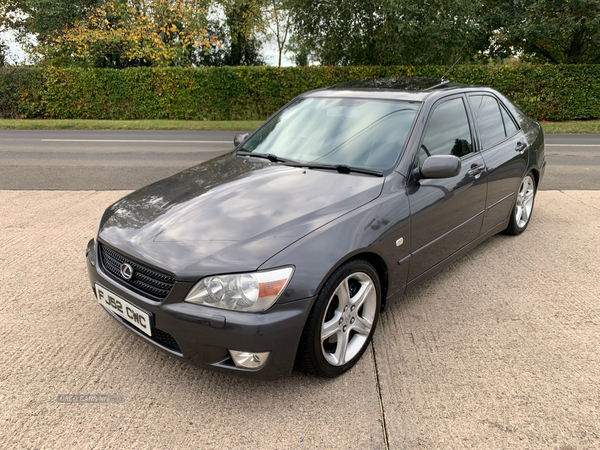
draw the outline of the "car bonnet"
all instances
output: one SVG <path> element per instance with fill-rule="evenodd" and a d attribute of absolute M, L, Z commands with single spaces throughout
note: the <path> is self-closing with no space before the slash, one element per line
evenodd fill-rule
<path fill-rule="evenodd" d="M 101 241 L 132 257 L 173 274 L 181 281 L 194 281 L 205 275 L 256 270 L 264 261 L 309 233 L 346 213 L 371 201 L 380 195 L 385 178 L 355 174 L 343 174 L 332 171 L 306 169 L 271 163 L 265 160 L 238 156 L 228 154 L 189 169 L 139 190 L 116 202 L 105 213 L 99 236 Z"/>

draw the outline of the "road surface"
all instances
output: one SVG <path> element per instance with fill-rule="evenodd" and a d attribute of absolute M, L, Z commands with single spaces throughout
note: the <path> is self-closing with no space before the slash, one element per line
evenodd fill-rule
<path fill-rule="evenodd" d="M 0 189 L 83 190 L 109 190 L 136 189 L 234 149 L 232 143 L 235 132 L 175 131 L 8 131 L 0 131 Z M 548 166 L 545 178 L 540 188 L 544 190 L 600 190 L 600 135 L 546 135 Z"/>

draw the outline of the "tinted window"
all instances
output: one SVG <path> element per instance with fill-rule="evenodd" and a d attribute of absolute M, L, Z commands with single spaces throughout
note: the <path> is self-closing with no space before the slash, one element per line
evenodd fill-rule
<path fill-rule="evenodd" d="M 501 110 L 504 121 L 507 136 L 512 136 L 518 129 L 508 113 L 502 106 Z"/>
<path fill-rule="evenodd" d="M 464 103 L 461 97 L 445 102 L 436 107 L 430 117 L 427 129 L 419 155 L 421 164 L 428 156 L 437 155 L 454 155 L 460 157 L 464 156 L 472 151 L 472 143 L 469 125 Z"/>
<path fill-rule="evenodd" d="M 483 149 L 488 148 L 504 139 L 505 137 L 505 131 L 499 105 L 495 98 L 488 96 L 479 95 L 477 96 L 470 96 L 470 100 L 473 108 L 473 112 L 476 118 L 482 143 Z"/>
<path fill-rule="evenodd" d="M 340 164 L 371 169 L 384 170 L 391 168 L 397 160 L 406 140 L 419 105 L 400 101 L 342 98 L 305 98 L 297 101 L 286 108 L 255 134 L 244 144 L 242 150 L 249 152 L 268 153 L 295 160 L 328 164 Z"/>

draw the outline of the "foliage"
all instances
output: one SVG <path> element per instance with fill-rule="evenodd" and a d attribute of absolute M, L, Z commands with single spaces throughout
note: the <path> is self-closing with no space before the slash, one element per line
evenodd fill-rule
<path fill-rule="evenodd" d="M 9 46 L 2 40 L 0 40 L 0 66 L 4 66 L 9 64 Z"/>
<path fill-rule="evenodd" d="M 209 0 L 108 0 L 96 8 L 54 37 L 49 38 L 36 49 L 47 59 L 64 57 L 67 61 L 71 58 L 98 67 L 167 66 L 189 65 L 197 48 L 210 46 L 206 29 Z"/>
<path fill-rule="evenodd" d="M 16 118 L 39 117 L 43 116 L 45 109 L 45 101 L 43 97 L 45 91 L 42 70 L 38 68 L 18 67 L 0 67 L 0 117 L 5 118 Z"/>
<path fill-rule="evenodd" d="M 575 64 L 585 63 L 600 64 L 600 1 L 593 0 L 487 0 L 484 7 L 481 34 L 487 38 L 482 44 L 482 49 L 489 49 L 492 55 L 503 56 L 522 52 L 524 57 L 544 62 Z"/>
<path fill-rule="evenodd" d="M 230 60 L 231 44 L 227 29 L 221 21 L 214 19 L 208 21 L 207 28 L 207 35 L 209 38 L 210 45 L 202 47 L 202 50 L 197 52 L 193 61 L 193 66 L 207 67 L 216 66 L 220 67 L 226 65 L 226 62 Z"/>
<path fill-rule="evenodd" d="M 291 14 L 287 0 L 266 0 L 263 15 L 266 25 L 266 37 L 268 41 L 275 41 L 278 51 L 278 67 L 281 67 L 282 55 L 286 47 L 286 43 L 292 31 L 292 27 Z"/>
<path fill-rule="evenodd" d="M 39 42 L 43 42 L 47 39 L 56 36 L 59 31 L 65 29 L 76 20 L 84 16 L 90 8 L 97 6 L 101 0 L 1 0 L 0 5 L 0 21 L 18 32 L 22 38 L 29 34 L 34 35 Z"/>
<path fill-rule="evenodd" d="M 0 69 L 0 115 L 7 118 L 20 117 L 36 117 L 74 119 L 171 119 L 194 120 L 260 120 L 269 116 L 295 96 L 303 92 L 354 79 L 399 76 L 440 77 L 449 66 L 386 66 L 313 67 L 268 67 L 153 68 L 149 67 L 131 68 L 122 70 L 63 68 L 48 67 L 43 69 L 10 68 Z M 453 81 L 494 87 L 509 97 L 529 115 L 540 120 L 600 119 L 600 65 L 521 65 L 515 66 L 457 65 L 447 77 Z"/>
<path fill-rule="evenodd" d="M 300 39 L 296 36 L 292 35 L 289 42 L 286 46 L 286 50 L 292 54 L 292 59 L 293 63 L 297 66 L 308 66 L 310 62 L 311 55 L 309 47 Z"/>
<path fill-rule="evenodd" d="M 452 64 L 459 56 L 468 57 L 475 52 L 464 43 L 471 42 L 478 25 L 476 18 L 478 4 L 473 0 L 431 0 L 427 2 L 416 2 L 412 0 L 349 0 L 342 2 L 303 0 L 289 0 L 292 5 L 292 14 L 295 28 L 300 39 L 313 50 L 318 61 L 325 65 L 381 65 L 404 64 Z"/>
<path fill-rule="evenodd" d="M 264 25 L 262 13 L 262 0 L 221 0 L 226 19 L 225 24 L 228 31 L 228 36 L 227 49 L 224 60 L 224 65 L 233 66 L 258 66 L 265 64 L 260 52 L 262 46 L 258 35 L 264 31 Z"/>

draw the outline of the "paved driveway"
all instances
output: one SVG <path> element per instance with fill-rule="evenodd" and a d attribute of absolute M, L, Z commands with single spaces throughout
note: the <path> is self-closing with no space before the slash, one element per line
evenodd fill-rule
<path fill-rule="evenodd" d="M 482 244 L 387 310 L 379 325 L 372 348 L 352 371 L 337 380 L 322 380 L 298 374 L 273 383 L 256 383 L 207 372 L 175 361 L 129 333 L 107 315 L 95 301 L 86 275 L 84 251 L 102 210 L 126 192 L 0 191 L 0 313 L 4 322 L 0 334 L 0 446 L 6 448 L 166 448 L 258 448 L 411 449 L 498 448 L 580 449 L 600 446 L 600 191 L 540 191 L 529 230 L 520 237 L 497 236 Z M 120 396 L 121 403 L 59 403 L 60 394 L 106 394 Z"/>

